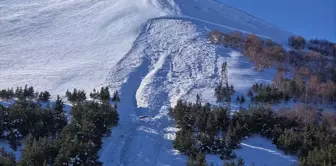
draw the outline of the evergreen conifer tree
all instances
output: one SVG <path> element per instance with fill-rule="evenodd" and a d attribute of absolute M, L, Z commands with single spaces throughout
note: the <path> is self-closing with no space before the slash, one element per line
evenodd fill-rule
<path fill-rule="evenodd" d="M 206 166 L 206 161 L 204 153 L 202 153 L 201 151 L 197 154 L 196 159 L 196 161 L 195 166 Z"/>
<path fill-rule="evenodd" d="M 100 93 L 100 99 L 103 101 L 109 101 L 110 99 L 110 93 L 108 87 L 102 87 Z M 116 99 L 119 99 L 119 95 L 118 98 Z"/>
<path fill-rule="evenodd" d="M 121 101 L 120 100 L 119 94 L 118 91 L 115 91 L 112 98 L 112 101 L 117 102 Z"/>
<path fill-rule="evenodd" d="M 38 97 L 39 100 L 45 102 L 49 101 L 51 95 L 50 94 L 48 91 L 43 91 L 45 92 L 41 92 Z"/>
<path fill-rule="evenodd" d="M 243 104 L 245 101 L 245 97 L 242 95 L 240 99 L 240 103 Z"/>

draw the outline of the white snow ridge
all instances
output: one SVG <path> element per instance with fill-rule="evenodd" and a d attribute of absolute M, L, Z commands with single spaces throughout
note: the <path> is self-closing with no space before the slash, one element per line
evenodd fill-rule
<path fill-rule="evenodd" d="M 112 130 L 112 135 L 104 138 L 104 145 L 100 152 L 100 160 L 107 166 L 133 166 L 166 165 L 179 166 L 186 165 L 187 157 L 180 154 L 172 148 L 172 141 L 175 137 L 175 130 L 173 122 L 168 115 L 169 107 L 174 105 L 178 99 L 194 100 L 195 95 L 199 93 L 205 101 L 214 102 L 213 93 L 213 88 L 219 80 L 219 70 L 221 62 L 226 59 L 229 63 L 229 73 L 230 81 L 240 93 L 245 92 L 250 82 L 270 81 L 275 71 L 266 71 L 262 73 L 255 72 L 245 57 L 229 49 L 220 49 L 208 41 L 209 30 L 220 30 L 224 32 L 235 30 L 251 33 L 280 42 L 284 42 L 290 34 L 254 17 L 213 0 L 77 0 L 31 0 L 27 1 L 17 0 L 1 0 L 0 5 L 0 88 L 20 86 L 27 84 L 34 86 L 38 91 L 49 90 L 53 95 L 64 94 L 67 89 L 78 88 L 88 91 L 107 85 L 113 90 L 119 89 L 122 98 L 118 108 L 120 116 L 120 124 Z M 290 166 L 293 161 L 281 156 L 277 161 L 281 160 Z M 270 160 L 262 163 L 269 165 L 278 165 Z M 139 120 L 139 116 L 145 116 Z"/>

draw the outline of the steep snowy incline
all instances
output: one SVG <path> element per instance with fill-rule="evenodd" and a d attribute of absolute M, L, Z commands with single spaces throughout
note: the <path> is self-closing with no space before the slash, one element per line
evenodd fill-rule
<path fill-rule="evenodd" d="M 131 48 L 134 41 L 139 34 L 140 26 L 149 19 L 158 18 L 169 15 L 169 19 L 180 18 L 187 18 L 205 22 L 204 27 L 208 28 L 212 25 L 221 25 L 227 32 L 235 29 L 258 34 L 263 36 L 282 41 L 290 34 L 247 14 L 212 0 L 141 0 L 137 1 L 131 0 L 84 0 L 80 1 L 62 0 L 47 0 L 43 1 L 37 0 L 22 1 L 18 0 L 1 0 L 0 6 L 0 88 L 5 88 L 13 86 L 33 85 L 37 90 L 48 90 L 55 95 L 74 87 L 84 89 L 88 91 L 103 85 L 109 71 Z"/>
<path fill-rule="evenodd" d="M 142 23 L 146 22 L 148 19 L 178 12 L 173 1 L 153 0 L 82 0 L 78 1 L 66 0 L 31 0 L 27 1 L 17 0 L 2 0 L 0 3 L 0 88 L 5 88 L 15 86 L 22 86 L 26 84 L 32 85 L 39 90 L 49 90 L 55 95 L 58 93 L 62 94 L 69 88 L 81 88 L 88 91 L 103 85 L 107 75 L 113 65 L 117 63 L 130 49 L 139 32 Z"/>
<path fill-rule="evenodd" d="M 119 104 L 120 116 L 120 123 L 117 127 L 113 129 L 112 137 L 105 140 L 104 144 L 104 148 L 101 153 L 101 160 L 112 165 L 185 165 L 186 159 L 182 156 L 174 153 L 171 140 L 174 136 L 174 129 L 170 127 L 171 123 L 168 117 L 168 108 L 170 105 L 170 99 L 174 93 L 178 99 L 180 94 L 185 94 L 197 84 L 200 86 L 209 82 L 214 82 L 216 73 L 215 69 L 216 59 L 215 47 L 208 44 L 202 33 L 198 32 L 197 28 L 190 22 L 179 20 L 168 20 L 163 19 L 150 21 L 143 27 L 143 32 L 136 41 L 131 51 L 112 70 L 108 81 L 112 89 L 117 89 L 120 87 L 121 97 L 124 102 Z M 137 119 L 141 116 L 149 116 L 142 120 Z"/>

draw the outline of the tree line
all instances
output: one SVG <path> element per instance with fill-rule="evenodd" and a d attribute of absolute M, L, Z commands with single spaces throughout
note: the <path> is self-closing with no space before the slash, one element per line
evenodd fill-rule
<path fill-rule="evenodd" d="M 0 106 L 0 116 L 1 122 L 0 130 L 2 139 L 7 139 L 14 149 L 19 145 L 20 140 L 24 139 L 24 146 L 22 150 L 22 155 L 20 160 L 16 161 L 13 153 L 8 153 L 0 149 L 0 165 L 16 165 L 27 166 L 34 165 L 38 166 L 51 165 L 59 166 L 64 165 L 82 165 L 95 166 L 104 164 L 98 160 L 98 152 L 102 145 L 102 137 L 109 133 L 112 127 L 118 124 L 119 117 L 116 109 L 116 105 L 112 106 L 106 96 L 109 96 L 108 88 L 102 87 L 103 91 L 91 93 L 94 94 L 99 94 L 100 98 L 93 98 L 96 100 L 86 100 L 86 93 L 82 90 L 74 90 L 70 95 L 67 91 L 67 97 L 74 103 L 70 113 L 72 118 L 68 123 L 64 109 L 64 102 L 58 96 L 54 103 L 50 103 L 48 107 L 42 107 L 34 98 L 29 95 L 22 95 L 26 97 L 18 97 L 14 104 L 7 107 Z M 23 94 L 32 94 L 34 88 L 22 88 Z"/>
<path fill-rule="evenodd" d="M 250 98 L 252 102 L 259 103 L 265 103 L 274 104 L 283 101 L 288 102 L 291 98 L 295 102 L 299 101 L 304 103 L 325 104 L 334 104 L 336 101 L 336 84 L 331 81 L 325 82 L 320 81 L 317 76 L 307 77 L 303 77 L 301 74 L 297 73 L 294 74 L 293 78 L 286 78 L 283 72 L 278 71 L 274 79 L 272 84 L 267 84 L 257 83 L 253 84 L 250 90 L 247 94 Z"/>
<path fill-rule="evenodd" d="M 314 75 L 309 75 L 309 70 L 302 69 L 301 71 L 295 72 L 292 78 L 285 77 L 284 72 L 278 71 L 272 83 L 272 87 L 279 89 L 283 94 L 287 95 L 295 101 L 299 100 L 300 101 L 307 103 L 311 102 L 315 103 L 326 104 L 332 104 L 336 102 L 336 85 L 333 81 L 329 80 L 327 82 L 323 82 L 318 76 Z"/>
<path fill-rule="evenodd" d="M 223 33 L 218 31 L 210 32 L 210 40 L 217 44 L 222 44 L 226 47 L 229 47 L 240 50 L 254 62 L 256 67 L 260 69 L 274 65 L 276 63 L 282 63 L 286 58 L 286 53 L 285 49 L 278 44 L 269 39 L 265 40 L 260 39 L 260 38 L 253 34 L 244 34 L 238 31 L 234 31 L 230 33 Z"/>
<path fill-rule="evenodd" d="M 89 94 L 90 98 L 96 101 L 109 102 L 109 101 L 118 102 L 120 101 L 120 97 L 118 91 L 115 91 L 113 94 L 112 99 L 108 88 L 109 87 L 101 87 L 101 89 L 100 91 L 95 89 Z M 73 104 L 80 103 L 86 100 L 87 99 L 86 94 L 87 93 L 83 90 L 78 90 L 75 87 L 71 93 L 69 90 L 67 90 L 66 95 L 67 98 L 69 102 L 70 102 Z"/>
<path fill-rule="evenodd" d="M 202 156 L 207 153 L 220 154 L 221 159 L 231 159 L 236 157 L 233 150 L 240 147 L 240 142 L 247 136 L 258 134 L 270 139 L 278 148 L 289 154 L 296 154 L 299 158 L 299 165 L 305 166 L 308 165 L 336 165 L 335 151 L 336 139 L 336 113 L 324 113 L 312 107 L 302 106 L 297 106 L 290 110 L 283 110 L 276 112 L 269 108 L 261 106 L 251 107 L 247 110 L 243 109 L 232 113 L 231 117 L 228 109 L 220 107 L 214 107 L 209 104 L 193 103 L 186 102 L 179 100 L 174 108 L 172 108 L 170 114 L 175 120 L 177 126 L 180 130 L 176 134 L 176 138 L 173 143 L 174 147 L 184 154 L 189 156 L 189 162 L 194 163 L 202 163 Z"/>
<path fill-rule="evenodd" d="M 258 69 L 262 69 L 266 67 L 276 67 L 278 70 L 277 76 L 273 82 L 273 86 L 264 87 L 258 94 L 255 101 L 274 102 L 269 100 L 278 100 L 293 98 L 296 100 L 326 104 L 335 103 L 336 91 L 336 59 L 331 59 L 327 58 L 318 52 L 301 50 L 306 47 L 306 40 L 300 36 L 291 36 L 289 39 L 289 44 L 295 49 L 287 52 L 282 46 L 268 39 L 264 40 L 252 34 L 243 34 L 238 32 L 234 32 L 226 34 L 218 31 L 214 31 L 210 33 L 210 38 L 214 43 L 227 45 L 242 51 L 245 55 L 249 57 Z M 328 48 L 332 47 L 331 46 L 330 42 L 319 42 L 319 40 L 312 40 L 307 43 L 330 43 L 320 45 L 330 45 Z M 239 42 L 241 42 L 242 47 L 233 47 L 237 44 L 229 44 Z M 289 73 L 294 77 L 284 77 L 285 73 Z M 214 91 L 219 94 L 221 89 L 223 93 L 223 89 L 218 88 Z M 242 38 L 239 40 L 234 38 Z M 328 46 L 320 46 L 324 48 Z"/>
<path fill-rule="evenodd" d="M 30 134 L 35 138 L 49 136 L 54 136 L 61 131 L 63 127 L 67 124 L 67 120 L 63 108 L 63 102 L 58 96 L 54 105 L 48 108 L 42 108 L 41 105 L 35 102 L 27 100 L 17 100 L 14 104 L 7 108 L 0 105 L 0 115 L 1 123 L 0 127 L 1 139 L 7 139 L 14 150 L 20 145 L 19 140 Z"/>
<path fill-rule="evenodd" d="M 281 91 L 277 88 L 271 85 L 265 85 L 261 83 L 257 83 L 253 84 L 251 89 L 248 93 L 247 95 L 250 97 L 252 102 L 263 103 L 269 103 L 271 104 L 278 103 L 283 100 L 285 101 L 289 101 L 290 97 L 291 99 L 290 95 Z"/>
<path fill-rule="evenodd" d="M 14 88 L 12 88 L 2 89 L 0 92 L 0 98 L 3 100 L 9 100 L 15 98 L 19 99 L 20 100 L 31 99 L 29 100 L 35 99 L 45 102 L 49 101 L 51 95 L 50 94 L 48 91 L 39 92 L 35 91 L 33 87 L 31 86 L 26 85 L 23 87 L 17 87 L 14 91 Z"/>
<path fill-rule="evenodd" d="M 321 49 L 326 49 L 329 55 L 335 56 L 336 55 L 332 52 L 336 52 L 336 44 L 325 40 L 320 40 L 314 39 L 307 42 L 304 38 L 300 36 L 290 36 L 288 40 L 289 45 L 292 47 L 292 50 L 288 51 L 279 44 L 269 39 L 264 40 L 253 34 L 244 34 L 238 31 L 236 31 L 229 33 L 224 33 L 217 31 L 213 31 L 209 34 L 211 42 L 218 44 L 223 44 L 224 46 L 229 47 L 240 50 L 242 52 L 252 60 L 257 69 L 262 69 L 270 67 L 275 67 L 279 69 L 284 69 L 288 70 L 292 66 L 295 70 L 299 70 L 301 68 L 307 68 L 312 71 L 309 73 L 312 75 L 317 75 L 321 80 L 325 82 L 329 80 L 336 82 L 336 69 L 335 67 L 336 63 L 336 59 L 327 58 Z M 308 43 L 308 51 L 303 49 L 307 47 L 307 43 Z M 318 48 L 320 49 L 313 49 Z"/>
<path fill-rule="evenodd" d="M 301 36 L 297 35 L 293 35 L 288 38 L 288 44 L 295 49 L 302 49 L 306 48 L 312 51 L 320 53 L 322 55 L 327 56 L 336 57 L 336 43 L 334 43 L 324 39 L 312 39 L 308 41 Z"/>

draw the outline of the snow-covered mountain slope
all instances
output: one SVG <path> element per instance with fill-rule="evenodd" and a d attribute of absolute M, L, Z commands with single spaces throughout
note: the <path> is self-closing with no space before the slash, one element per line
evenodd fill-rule
<path fill-rule="evenodd" d="M 0 68 L 0 87 L 19 86 L 26 84 L 34 85 L 38 89 L 46 89 L 55 93 L 63 93 L 66 89 L 74 87 L 90 90 L 103 84 L 110 70 L 130 49 L 139 32 L 141 25 L 149 19 L 167 15 L 183 17 L 187 16 L 196 19 L 202 20 L 207 26 L 216 24 L 267 36 L 281 40 L 286 33 L 253 17 L 229 7 L 211 0 L 193 0 L 189 1 L 179 0 L 142 0 L 138 1 L 126 0 L 113 0 L 95 1 L 91 0 L 75 1 L 49 0 L 45 1 L 33 0 L 28 1 L 10 0 L 2 0 L 0 4 Z"/>
<path fill-rule="evenodd" d="M 36 0 L 23 1 L 17 0 L 1 0 L 0 6 L 0 87 L 17 86 L 21 86 L 27 84 L 35 86 L 38 89 L 45 89 L 50 90 L 53 94 L 60 93 L 64 94 L 66 89 L 75 87 L 84 89 L 88 91 L 100 86 L 104 85 L 104 81 L 112 66 L 116 64 L 130 49 L 136 37 L 138 36 L 141 24 L 151 18 L 171 14 L 175 14 L 173 3 L 164 3 L 154 0 L 141 0 L 137 1 L 129 0 L 82 0 L 78 1 L 66 0 L 48 0 L 44 1 Z"/>
<path fill-rule="evenodd" d="M 172 147 L 175 129 L 172 121 L 168 116 L 168 109 L 179 99 L 194 100 L 196 94 L 201 94 L 203 100 L 214 103 L 213 88 L 219 80 L 219 71 L 221 63 L 225 60 L 229 62 L 229 82 L 234 85 L 238 95 L 245 92 L 253 82 L 267 82 L 273 79 L 275 71 L 270 69 L 263 72 L 256 72 L 248 60 L 241 53 L 213 45 L 207 40 L 209 31 L 217 29 L 223 31 L 239 30 L 248 33 L 254 33 L 265 38 L 270 38 L 279 42 L 284 42 L 290 34 L 254 17 L 225 5 L 212 0 L 97 0 L 85 0 L 77 1 L 63 0 L 31 1 L 3 0 L 0 4 L 0 88 L 5 88 L 13 86 L 32 85 L 39 90 L 48 90 L 55 94 L 64 94 L 66 90 L 74 87 L 90 91 L 94 88 L 107 85 L 113 90 L 120 90 L 122 99 L 118 106 L 120 117 L 120 124 L 112 130 L 112 135 L 104 139 L 104 146 L 100 152 L 100 158 L 106 166 L 125 165 L 186 165 L 187 157 L 179 154 Z M 294 161 L 282 156 L 279 160 L 290 164 Z M 276 165 L 273 160 L 266 160 L 259 164 Z M 147 118 L 139 119 L 139 115 Z"/>

